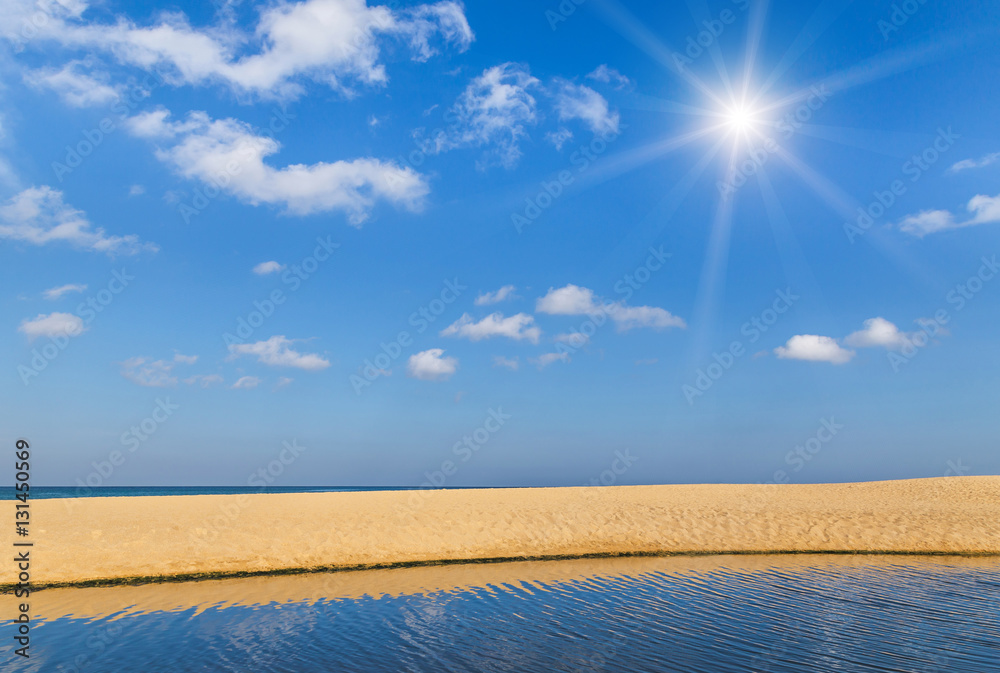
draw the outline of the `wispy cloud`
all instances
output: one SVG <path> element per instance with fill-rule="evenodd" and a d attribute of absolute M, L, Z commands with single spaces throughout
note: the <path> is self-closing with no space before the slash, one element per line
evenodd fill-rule
<path fill-rule="evenodd" d="M 996 196 L 977 195 L 970 199 L 966 207 L 972 217 L 962 220 L 958 219 L 954 214 L 946 210 L 936 210 L 922 211 L 916 214 L 905 217 L 899 224 L 899 230 L 921 238 L 927 235 L 943 231 L 990 223 L 1000 222 L 1000 193 Z"/>
<path fill-rule="evenodd" d="M 492 305 L 514 297 L 514 293 L 517 288 L 513 285 L 506 285 L 493 292 L 484 292 L 478 295 L 474 301 L 475 306 Z"/>
<path fill-rule="evenodd" d="M 56 300 L 60 298 L 65 294 L 73 292 L 78 293 L 85 291 L 87 289 L 87 285 L 83 284 L 67 284 L 46 290 L 43 293 L 44 298 L 48 300 Z"/>
<path fill-rule="evenodd" d="M 957 162 L 948 169 L 948 173 L 956 173 L 961 171 L 986 167 L 1000 160 L 1000 152 L 995 152 L 976 159 L 968 159 Z"/>
<path fill-rule="evenodd" d="M 296 340 L 289 339 L 282 335 L 276 335 L 265 341 L 245 344 L 232 344 L 229 348 L 232 358 L 246 355 L 257 356 L 258 362 L 271 366 L 293 367 L 309 371 L 317 371 L 329 367 L 329 361 L 316 354 L 298 352 L 290 347 Z"/>
<path fill-rule="evenodd" d="M 533 343 L 537 343 L 542 331 L 534 323 L 534 318 L 528 314 L 520 313 L 505 318 L 502 313 L 496 312 L 476 322 L 468 313 L 463 314 L 457 321 L 444 329 L 440 332 L 441 336 L 454 336 L 467 338 L 474 342 L 496 336 L 506 337 L 515 340 L 527 340 Z"/>

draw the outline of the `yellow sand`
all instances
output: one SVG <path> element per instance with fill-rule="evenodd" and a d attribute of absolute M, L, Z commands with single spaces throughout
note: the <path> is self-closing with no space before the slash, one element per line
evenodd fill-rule
<path fill-rule="evenodd" d="M 32 581 L 33 585 L 133 578 L 372 566 L 423 562 L 622 554 L 818 552 L 1000 554 L 1000 476 L 987 476 L 821 485 L 689 485 L 332 493 L 225 496 L 181 496 L 34 500 L 31 505 Z M 14 563 L 0 563 L 0 585 L 16 582 Z M 4 547 L 11 550 L 12 526 L 4 526 Z"/>

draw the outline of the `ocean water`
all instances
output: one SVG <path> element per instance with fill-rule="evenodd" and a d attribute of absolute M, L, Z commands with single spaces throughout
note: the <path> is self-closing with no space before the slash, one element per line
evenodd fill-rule
<path fill-rule="evenodd" d="M 163 486 L 129 487 L 44 486 L 30 486 L 30 497 L 34 499 L 89 497 L 159 496 L 170 495 L 204 495 L 270 493 L 344 492 L 365 491 L 413 490 L 421 487 L 378 487 L 368 486 L 356 487 L 342 486 L 326 487 L 322 486 L 290 487 L 269 486 L 265 487 L 194 486 L 190 487 Z M 0 500 L 12 500 L 16 493 L 14 487 L 0 487 Z"/>
<path fill-rule="evenodd" d="M 34 622 L 30 661 L 13 661 L 8 637 L 1 648 L 0 671 L 37 671 L 41 673 L 206 672 L 430 672 L 679 671 L 700 673 L 753 672 L 1000 672 L 1000 558 L 788 555 L 633 558 L 455 565 L 101 588 L 43 590 L 32 595 Z"/>

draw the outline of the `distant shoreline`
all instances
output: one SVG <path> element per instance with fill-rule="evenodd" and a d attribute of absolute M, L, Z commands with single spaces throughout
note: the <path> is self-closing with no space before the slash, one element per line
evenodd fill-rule
<path fill-rule="evenodd" d="M 432 490 L 72 498 L 36 500 L 33 504 L 32 589 L 50 586 L 90 586 L 425 565 L 622 556 L 741 554 L 809 554 L 1000 555 L 1000 476 L 985 476 L 816 485 L 692 485 Z M 16 581 L 9 563 L 0 566 L 0 586 L 8 592 Z"/>

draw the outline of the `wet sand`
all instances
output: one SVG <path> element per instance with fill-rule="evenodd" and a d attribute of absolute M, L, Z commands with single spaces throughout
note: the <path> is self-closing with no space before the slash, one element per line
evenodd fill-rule
<path fill-rule="evenodd" d="M 213 577 L 245 574 L 393 566 L 426 563 L 652 554 L 813 553 L 1000 554 L 1000 476 L 816 485 L 686 485 L 559 488 L 86 498 L 32 501 L 31 582 L 36 587 L 47 585 Z M 0 564 L 0 585 L 16 583 L 15 563 Z M 5 545 L 11 549 L 13 531 L 5 529 Z"/>

